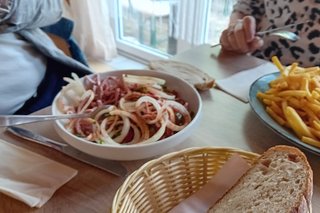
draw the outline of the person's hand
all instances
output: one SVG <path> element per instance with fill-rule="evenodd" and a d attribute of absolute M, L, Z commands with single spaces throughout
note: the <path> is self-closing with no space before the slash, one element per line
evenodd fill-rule
<path fill-rule="evenodd" d="M 229 28 L 223 31 L 221 37 L 220 36 L 220 41 L 222 48 L 222 50 L 230 51 L 240 53 L 250 53 L 258 49 L 263 46 L 263 40 L 259 37 L 255 35 L 256 33 L 256 23 L 255 19 L 251 16 L 245 16 L 243 19 L 239 20 L 233 25 L 229 26 Z"/>

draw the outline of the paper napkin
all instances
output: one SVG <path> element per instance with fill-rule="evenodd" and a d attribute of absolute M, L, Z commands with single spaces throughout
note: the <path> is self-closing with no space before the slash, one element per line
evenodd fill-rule
<path fill-rule="evenodd" d="M 237 181 L 250 167 L 247 163 L 243 158 L 236 154 L 235 153 L 225 164 L 213 177 L 213 178 L 209 180 L 207 184 L 206 184 L 199 190 L 183 201 L 171 210 L 169 213 L 186 213 L 184 212 L 193 213 L 206 213 L 210 207 L 214 205 L 217 201 L 219 199 L 234 185 Z"/>
<path fill-rule="evenodd" d="M 241 71 L 226 78 L 218 80 L 216 80 L 216 85 L 217 83 L 218 88 L 246 103 L 248 102 L 249 90 L 252 83 L 256 80 L 264 75 L 271 73 L 278 72 L 278 70 L 276 66 L 270 62 L 266 62 L 254 68 L 253 68 L 246 70 Z"/>
<path fill-rule="evenodd" d="M 0 192 L 23 202 L 32 207 L 40 207 L 48 201 L 57 189 L 63 185 L 71 179 L 77 174 L 77 170 L 71 168 L 25 149 L 14 145 L 0 139 L 0 154 L 1 158 L 0 163 Z"/>

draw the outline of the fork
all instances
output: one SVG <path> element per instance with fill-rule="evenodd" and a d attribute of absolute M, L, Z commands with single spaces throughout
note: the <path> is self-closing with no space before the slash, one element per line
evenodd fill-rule
<path fill-rule="evenodd" d="M 311 20 L 306 20 L 308 21 L 292 24 L 290 24 L 280 27 L 268 30 L 257 32 L 256 35 L 261 37 L 265 35 L 271 36 L 272 35 L 281 37 L 291 41 L 296 41 L 301 38 L 296 34 L 290 31 L 284 30 L 301 24 L 309 23 L 310 21 Z M 213 45 L 210 47 L 215 47 L 220 45 L 222 44 L 218 43 Z"/>
<path fill-rule="evenodd" d="M 0 115 L 0 127 L 14 126 L 29 123 L 40 122 L 53 120 L 66 119 L 82 118 L 89 117 L 94 117 L 96 114 L 105 109 L 107 109 L 112 105 L 104 105 L 102 106 L 97 108 L 91 112 L 86 113 L 72 114 L 52 115 Z"/>

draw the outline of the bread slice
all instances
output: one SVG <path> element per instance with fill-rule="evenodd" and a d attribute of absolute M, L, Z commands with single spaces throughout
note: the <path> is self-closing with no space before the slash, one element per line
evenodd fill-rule
<path fill-rule="evenodd" d="M 313 186 L 313 173 L 305 155 L 299 149 L 289 146 L 281 146 L 271 148 L 261 155 L 257 161 L 221 199 L 208 211 L 211 213 L 231 213 L 235 212 L 240 213 L 306 213 L 312 212 L 311 207 L 311 201 Z"/>
<path fill-rule="evenodd" d="M 164 72 L 172 74 L 181 78 L 185 80 L 191 84 L 197 89 L 202 91 L 212 89 L 215 85 L 215 80 L 210 76 L 206 73 L 195 67 L 190 64 L 185 63 L 177 61 L 169 60 L 154 60 L 149 63 L 149 68 L 156 71 Z"/>

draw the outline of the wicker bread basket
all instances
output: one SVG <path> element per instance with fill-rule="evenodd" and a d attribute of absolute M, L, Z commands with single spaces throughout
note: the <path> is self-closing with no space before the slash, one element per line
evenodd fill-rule
<path fill-rule="evenodd" d="M 119 212 L 124 213 L 137 212 L 141 213 L 160 212 L 167 212 L 183 200 L 199 189 L 222 167 L 232 154 L 237 153 L 247 161 L 251 166 L 259 155 L 254 153 L 243 151 L 238 149 L 228 148 L 203 147 L 201 148 L 191 148 L 165 155 L 157 159 L 149 161 L 129 176 L 118 190 L 114 198 L 111 213 Z"/>

